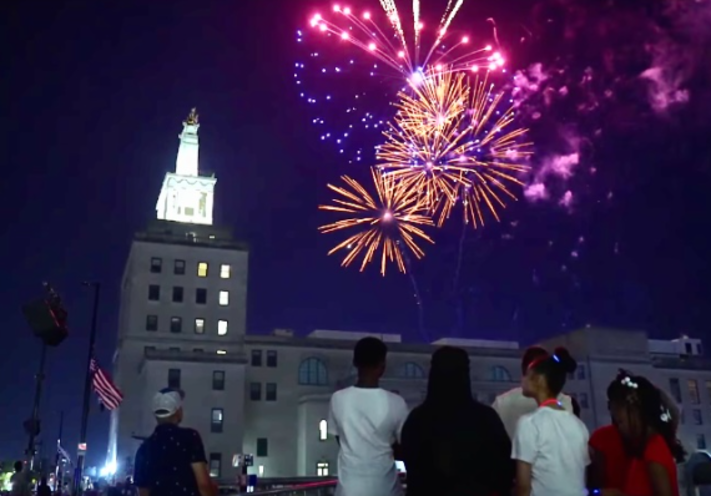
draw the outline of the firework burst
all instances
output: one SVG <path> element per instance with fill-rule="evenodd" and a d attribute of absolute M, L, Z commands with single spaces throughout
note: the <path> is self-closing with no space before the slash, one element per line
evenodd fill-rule
<path fill-rule="evenodd" d="M 316 13 L 310 20 L 310 26 L 325 34 L 335 35 L 341 40 L 369 53 L 378 60 L 408 77 L 425 69 L 447 70 L 453 72 L 483 67 L 495 70 L 504 65 L 504 58 L 489 45 L 473 48 L 469 36 L 464 35 L 455 40 L 449 35 L 449 28 L 465 0 L 449 1 L 438 27 L 432 31 L 432 42 L 428 49 L 423 47 L 425 27 L 420 18 L 420 0 L 412 0 L 412 35 L 408 36 L 395 0 L 380 0 L 380 4 L 395 35 L 395 43 L 390 33 L 378 24 L 377 16 L 368 11 L 357 12 L 352 8 L 338 4 L 333 6 L 333 14 L 331 18 Z"/>
<path fill-rule="evenodd" d="M 371 172 L 375 187 L 376 195 L 372 196 L 359 182 L 347 176 L 341 176 L 345 186 L 336 186 L 328 183 L 328 188 L 339 195 L 331 205 L 320 205 L 319 209 L 347 214 L 351 217 L 318 227 L 320 232 L 328 233 L 349 229 L 359 229 L 360 231 L 351 235 L 328 252 L 329 256 L 343 249 L 349 250 L 342 262 L 342 266 L 349 266 L 357 257 L 362 256 L 360 267 L 361 272 L 372 261 L 380 249 L 380 272 L 384 277 L 388 263 L 395 263 L 401 273 L 407 273 L 403 249 L 409 250 L 419 259 L 424 256 L 424 252 L 417 243 L 417 239 L 435 243 L 420 227 L 433 225 L 431 218 L 426 215 L 421 197 L 416 190 L 402 187 L 403 183 L 385 175 L 373 167 Z"/>
<path fill-rule="evenodd" d="M 341 3 L 309 17 L 310 28 L 296 30 L 296 41 L 303 51 L 294 65 L 293 77 L 299 96 L 309 107 L 310 119 L 323 143 L 333 147 L 349 163 L 372 162 L 375 148 L 388 121 L 392 120 L 394 112 L 390 104 L 396 101 L 398 92 L 408 87 L 407 81 L 423 80 L 429 70 L 452 71 L 488 70 L 506 72 L 504 57 L 492 46 L 456 32 L 456 18 L 464 0 L 450 0 L 440 21 L 423 19 L 420 13 L 420 0 L 413 0 L 411 9 L 401 13 L 395 0 L 380 0 L 381 11 L 356 10 Z M 404 7 L 406 0 L 399 0 Z"/>
<path fill-rule="evenodd" d="M 506 103 L 504 91 L 496 91 L 487 76 L 476 78 L 469 86 L 463 73 L 429 72 L 422 83 L 413 86 L 413 93 L 401 92 L 394 121 L 384 133 L 387 141 L 377 149 L 378 167 L 385 175 L 400 182 L 402 187 L 416 190 L 440 226 L 449 218 L 454 206 L 462 202 L 465 222 L 477 227 L 484 224 L 484 211 L 488 210 L 498 222 L 498 209 L 505 207 L 504 197 L 517 200 L 509 186 L 523 184 L 518 176 L 529 169 L 525 162 L 531 151 L 531 143 L 523 141 L 527 130 L 515 127 L 513 107 L 501 110 L 502 104 Z"/>

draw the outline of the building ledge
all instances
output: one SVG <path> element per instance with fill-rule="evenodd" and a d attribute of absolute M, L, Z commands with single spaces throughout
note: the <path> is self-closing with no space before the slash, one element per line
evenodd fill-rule
<path fill-rule="evenodd" d="M 153 220 L 146 230 L 135 233 L 134 240 L 144 242 L 203 247 L 244 251 L 248 251 L 248 246 L 246 242 L 235 240 L 228 229 L 219 227 L 160 220 Z"/>
<path fill-rule="evenodd" d="M 223 355 L 215 353 L 188 351 L 160 350 L 144 350 L 144 358 L 149 361 L 161 361 L 182 362 L 205 363 L 232 364 L 248 364 L 247 356 L 243 353 L 229 351 Z"/>

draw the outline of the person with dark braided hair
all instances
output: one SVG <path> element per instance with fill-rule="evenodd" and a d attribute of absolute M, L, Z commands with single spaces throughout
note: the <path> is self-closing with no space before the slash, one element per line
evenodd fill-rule
<path fill-rule="evenodd" d="M 673 412 L 664 394 L 646 378 L 621 370 L 608 388 L 607 395 L 612 424 L 596 430 L 591 437 L 590 444 L 593 463 L 590 473 L 589 485 L 602 488 L 592 492 L 605 496 L 679 496 L 676 463 L 684 460 L 685 454 L 683 448 L 676 438 L 676 423 Z"/>

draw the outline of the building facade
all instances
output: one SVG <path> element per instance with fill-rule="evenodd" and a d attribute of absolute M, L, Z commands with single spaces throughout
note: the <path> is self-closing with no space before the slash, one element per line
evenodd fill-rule
<path fill-rule="evenodd" d="M 246 247 L 233 239 L 228 230 L 212 226 L 212 194 L 216 179 L 201 177 L 198 171 L 198 120 L 194 110 L 183 124 L 175 173 L 168 173 L 156 207 L 157 219 L 134 237 L 124 272 L 121 290 L 117 348 L 114 358 L 114 381 L 124 394 L 124 400 L 118 409 L 112 412 L 108 460 L 125 472 L 131 472 L 135 453 L 142 440 L 153 432 L 155 424 L 151 409 L 153 394 L 167 386 L 188 391 L 185 399 L 185 423 L 200 431 L 205 441 L 212 473 L 230 475 L 231 461 L 217 455 L 241 452 L 244 422 L 242 418 L 246 364 L 244 350 L 248 256 Z M 212 405 L 206 412 L 202 405 Z"/>
<path fill-rule="evenodd" d="M 150 406 L 153 394 L 164 387 L 181 388 L 185 393 L 184 425 L 197 429 L 203 438 L 213 477 L 233 481 L 238 472 L 237 454 L 254 454 L 253 472 L 265 477 L 322 476 L 335 474 L 338 445 L 326 435 L 330 394 L 353 383 L 356 375 L 351 363 L 354 343 L 368 333 L 316 331 L 302 338 L 287 330 L 276 330 L 270 335 L 247 335 L 245 331 L 248 260 L 247 248 L 232 239 L 228 231 L 212 226 L 212 195 L 215 178 L 199 178 L 198 167 L 197 117 L 193 112 L 184 125 L 175 173 L 168 173 L 157 206 L 157 220 L 134 238 L 122 283 L 118 344 L 114 362 L 115 381 L 124 394 L 124 402 L 112 415 L 109 460 L 117 462 L 120 473 L 131 472 L 133 458 L 141 440 L 151 433 L 155 425 Z M 544 347 L 566 346 L 580 363 L 576 372 L 570 376 L 565 389 L 581 405 L 581 417 L 591 430 L 609 422 L 605 390 L 620 368 L 645 376 L 672 395 L 683 409 L 679 436 L 689 452 L 705 448 L 711 437 L 711 363 L 705 356 L 700 341 L 685 337 L 672 341 L 650 340 L 644 332 L 588 328 L 546 340 Z M 521 350 L 517 342 L 445 339 L 429 344 L 403 343 L 399 334 L 377 335 L 389 345 L 388 366 L 381 385 L 402 395 L 410 407 L 416 406 L 425 396 L 430 355 L 440 345 L 465 347 L 471 358 L 472 389 L 478 400 L 490 405 L 499 394 L 520 384 Z"/>

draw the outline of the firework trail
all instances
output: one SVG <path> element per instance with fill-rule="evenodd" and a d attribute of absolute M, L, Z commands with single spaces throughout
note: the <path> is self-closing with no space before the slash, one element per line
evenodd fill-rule
<path fill-rule="evenodd" d="M 359 232 L 350 236 L 329 251 L 329 256 L 342 249 L 349 250 L 342 262 L 342 266 L 348 266 L 357 258 L 362 255 L 360 270 L 364 270 L 380 249 L 380 272 L 384 277 L 388 263 L 395 263 L 399 271 L 403 273 L 407 272 L 403 254 L 403 247 L 411 252 L 419 259 L 424 256 L 424 251 L 418 246 L 416 239 L 435 243 L 422 229 L 421 226 L 432 226 L 432 220 L 424 214 L 422 200 L 415 190 L 401 187 L 393 178 L 387 177 L 373 167 L 371 173 L 376 192 L 375 198 L 357 181 L 347 176 L 341 176 L 347 187 L 328 184 L 328 188 L 341 196 L 333 200 L 333 205 L 320 205 L 320 209 L 348 214 L 352 216 L 318 228 L 323 233 L 329 233 L 352 228 L 361 228 Z"/>

